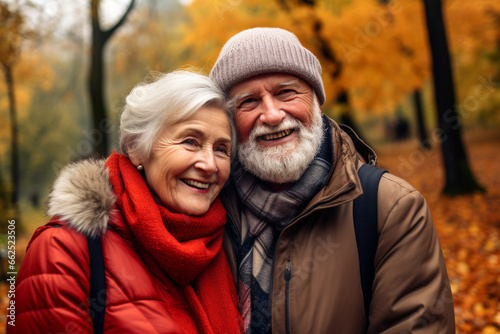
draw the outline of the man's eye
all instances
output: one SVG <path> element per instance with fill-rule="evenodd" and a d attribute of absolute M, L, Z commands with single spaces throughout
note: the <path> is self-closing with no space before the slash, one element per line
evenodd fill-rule
<path fill-rule="evenodd" d="M 238 104 L 238 108 L 245 107 L 246 107 L 258 101 L 256 98 L 248 98 L 242 101 Z"/>
<path fill-rule="evenodd" d="M 294 94 L 296 93 L 296 91 L 291 89 L 284 89 L 280 91 L 279 91 L 277 95 Z"/>

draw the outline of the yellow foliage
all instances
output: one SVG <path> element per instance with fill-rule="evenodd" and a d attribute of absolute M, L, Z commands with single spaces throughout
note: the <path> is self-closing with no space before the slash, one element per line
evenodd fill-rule
<path fill-rule="evenodd" d="M 492 0 L 470 0 L 460 1 L 454 0 L 452 1 L 447 1 L 444 9 L 445 21 L 449 39 L 449 43 L 454 52 L 455 60 L 461 63 L 470 64 L 477 60 L 476 54 L 479 50 L 489 52 L 494 51 L 500 38 L 500 22 L 498 18 L 500 14 L 500 2 Z"/>
<path fill-rule="evenodd" d="M 182 47 L 191 51 L 190 57 L 186 60 L 191 64 L 202 68 L 208 71 L 213 66 L 223 44 L 232 36 L 238 32 L 245 29 L 261 26 L 291 28 L 291 23 L 286 24 L 288 20 L 276 1 L 252 0 L 254 1 L 228 0 L 214 0 L 210 1 L 202 0 L 194 0 L 187 8 L 189 19 L 181 28 L 182 33 L 184 37 L 181 46 Z"/>
<path fill-rule="evenodd" d="M 18 87 L 15 92 L 17 112 L 17 118 L 19 122 L 23 122 L 24 121 L 27 114 L 28 107 L 30 106 L 32 97 L 32 93 L 30 89 L 26 86 L 18 85 Z"/>
<path fill-rule="evenodd" d="M 336 22 L 327 19 L 328 13 L 323 12 L 323 21 L 328 24 L 325 30 L 329 33 L 328 39 L 334 41 L 333 46 L 342 59 L 345 66 L 342 74 L 337 83 L 340 87 L 353 93 L 352 105 L 355 109 L 378 111 L 385 111 L 393 109 L 397 103 L 410 92 L 421 87 L 425 79 L 429 74 L 429 66 L 427 52 L 427 43 L 425 39 L 425 30 L 422 24 L 422 18 L 414 13 L 421 11 L 421 1 L 393 2 L 383 6 L 374 1 L 355 0 L 344 9 Z"/>
<path fill-rule="evenodd" d="M 245 2 L 244 1 L 193 1 L 188 9 L 190 20 L 185 27 L 184 47 L 191 48 L 195 63 L 203 67 L 211 67 L 225 41 L 239 31 L 256 26 L 280 27 L 294 32 L 305 46 L 318 56 L 322 64 L 324 81 L 327 94 L 327 103 L 332 102 L 337 92 L 344 90 L 350 91 L 352 106 L 358 109 L 366 109 L 383 111 L 391 108 L 408 93 L 421 86 L 423 81 L 429 74 L 428 63 L 420 64 L 427 61 L 423 26 L 414 13 L 420 9 L 420 1 L 409 1 L 400 6 L 391 5 L 381 6 L 377 1 L 355 0 L 345 4 L 340 12 L 327 1 L 319 1 L 315 7 L 290 5 L 286 9 L 279 5 L 279 1 L 267 1 L 257 0 Z M 318 38 L 322 38 L 327 40 L 338 62 L 333 62 L 325 58 L 318 48 Z M 322 23 L 319 37 L 313 27 L 316 22 Z M 331 77 L 340 67 L 340 76 Z"/>
<path fill-rule="evenodd" d="M 22 35 L 25 31 L 24 24 L 25 26 L 24 19 L 20 13 L 11 9 L 7 3 L 0 3 L 0 64 L 6 66 L 10 66 L 17 61 L 17 57 L 20 51 L 20 47 L 22 42 Z"/>
<path fill-rule="evenodd" d="M 43 91 L 47 91 L 51 89 L 55 75 L 52 69 L 37 52 L 23 54 L 13 68 L 14 72 L 13 76 L 14 82 L 14 96 L 18 122 L 24 121 L 27 116 L 28 111 L 32 101 L 33 90 L 40 87 Z M 8 121 L 2 123 L 2 127 L 9 126 L 10 119 L 8 118 L 9 102 L 7 94 L 0 95 L 0 109 Z M 6 93 L 7 88 L 4 82 L 0 85 L 5 88 Z M 6 137 L 8 134 L 4 131 L 2 131 Z"/>
<path fill-rule="evenodd" d="M 40 88 L 44 91 L 49 91 L 52 87 L 55 77 L 53 70 L 49 64 L 40 54 L 35 51 L 30 52 L 26 51 L 12 65 L 13 70 L 14 94 L 17 120 L 19 124 L 28 120 L 28 113 L 31 105 L 34 90 Z M 0 158 L 5 161 L 5 156 L 10 150 L 11 123 L 10 114 L 10 106 L 7 91 L 7 86 L 4 80 L 1 80 L 0 85 L 0 115 L 1 122 L 0 123 Z"/>
<path fill-rule="evenodd" d="M 46 92 L 50 90 L 55 79 L 55 75 L 53 70 L 49 63 L 36 50 L 32 50 L 23 54 L 20 62 L 15 67 L 15 72 L 14 72 L 16 88 L 20 85 L 26 85 L 31 88 L 38 87 Z"/>
<path fill-rule="evenodd" d="M 421 88 L 431 75 L 430 53 L 422 0 L 393 0 L 385 5 L 376 0 L 351 0 L 339 1 L 317 0 L 314 6 L 299 5 L 297 1 L 259 0 L 246 1 L 238 0 L 195 0 L 187 8 L 189 20 L 182 28 L 183 39 L 181 43 L 182 48 L 190 50 L 188 61 L 195 65 L 210 69 L 227 39 L 242 30 L 256 26 L 279 27 L 293 31 L 305 46 L 319 58 L 323 68 L 323 77 L 327 94 L 327 103 L 335 103 L 334 98 L 338 92 L 345 91 L 349 93 L 351 108 L 373 112 L 386 112 L 392 110 L 410 93 Z M 477 51 L 496 47 L 499 36 L 498 22 L 495 30 L 493 13 L 499 13 L 500 2 L 493 0 L 468 0 L 467 5 L 456 0 L 443 2 L 453 55 L 459 53 L 462 63 L 477 60 Z M 326 40 L 335 57 L 336 62 L 325 58 L 319 47 L 318 38 Z M 319 22 L 321 26 L 318 34 L 314 29 L 314 24 Z"/>

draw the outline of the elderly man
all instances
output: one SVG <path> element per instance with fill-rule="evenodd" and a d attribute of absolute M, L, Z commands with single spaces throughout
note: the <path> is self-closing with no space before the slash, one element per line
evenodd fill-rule
<path fill-rule="evenodd" d="M 225 245 L 238 286 L 239 307 L 244 320 L 245 333 L 455 333 L 453 303 L 443 256 L 428 207 L 423 197 L 408 183 L 388 173 L 383 175 L 378 185 L 376 232 L 378 236 L 373 256 L 374 273 L 369 298 L 364 299 L 360 271 L 360 263 L 353 214 L 353 201 L 364 193 L 357 171 L 364 163 L 377 164 L 376 154 L 350 130 L 340 126 L 321 112 L 325 97 L 319 61 L 312 53 L 302 46 L 294 34 L 278 28 L 254 28 L 238 33 L 225 44 L 210 74 L 235 102 L 234 119 L 238 134 L 238 154 L 231 172 L 231 184 L 227 187 L 223 199 L 229 215 Z"/>

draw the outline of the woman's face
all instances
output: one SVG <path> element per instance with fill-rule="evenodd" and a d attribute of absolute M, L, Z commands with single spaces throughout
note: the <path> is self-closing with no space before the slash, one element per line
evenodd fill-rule
<path fill-rule="evenodd" d="M 211 107 L 203 107 L 187 120 L 163 128 L 158 138 L 153 144 L 150 157 L 147 162 L 142 162 L 147 182 L 149 186 L 170 211 L 196 216 L 205 214 L 221 190 L 229 175 L 230 169 L 231 136 L 230 127 L 227 117 L 223 110 Z"/>

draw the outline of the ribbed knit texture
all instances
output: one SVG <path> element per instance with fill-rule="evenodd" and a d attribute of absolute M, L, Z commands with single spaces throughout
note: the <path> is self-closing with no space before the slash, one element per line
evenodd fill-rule
<path fill-rule="evenodd" d="M 178 286 L 179 292 L 183 294 L 188 304 L 184 306 L 190 311 L 199 333 L 241 333 L 241 320 L 237 307 L 237 297 L 233 278 L 222 247 L 222 242 L 226 213 L 219 199 L 215 201 L 204 216 L 195 217 L 171 212 L 166 208 L 156 203 L 144 179 L 127 157 L 121 154 L 113 153 L 106 162 L 118 206 L 136 240 L 141 257 L 148 267 L 154 260 Z M 175 319 L 185 331 L 189 332 L 189 320 Z"/>
<path fill-rule="evenodd" d="M 318 97 L 320 105 L 325 102 L 325 93 L 321 74 L 322 70 L 319 61 L 310 51 L 303 47 L 297 37 L 291 32 L 278 28 L 252 28 L 241 32 L 229 39 L 222 49 L 216 62 L 210 73 L 210 78 L 219 84 L 223 90 L 227 91 L 239 82 L 257 75 L 272 73 L 285 73 L 295 75 L 308 83 L 315 91 Z"/>

